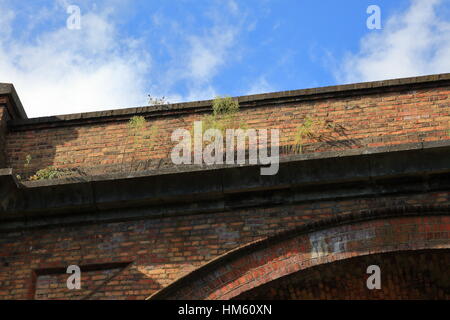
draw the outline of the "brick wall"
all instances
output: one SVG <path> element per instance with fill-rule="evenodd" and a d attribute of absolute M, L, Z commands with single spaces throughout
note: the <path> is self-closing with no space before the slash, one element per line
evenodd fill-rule
<path fill-rule="evenodd" d="M 51 270 L 44 270 L 39 272 L 48 271 L 43 274 L 36 274 L 35 283 L 34 294 L 33 298 L 37 300 L 58 299 L 71 299 L 75 300 L 94 299 L 120 299 L 123 294 L 122 290 L 114 291 L 115 284 L 120 283 L 121 288 L 126 287 L 127 283 L 120 275 L 123 271 L 125 267 L 123 265 L 119 266 L 113 264 L 105 267 L 100 267 L 96 270 L 85 270 L 82 274 L 82 281 L 83 287 L 79 290 L 68 290 L 66 284 L 68 276 L 65 270 L 61 269 L 53 271 Z M 99 287 L 101 290 L 97 291 Z"/>
<path fill-rule="evenodd" d="M 302 152 L 306 153 L 421 142 L 449 139 L 450 119 L 450 86 L 442 87 L 381 93 L 339 98 L 325 98 L 309 101 L 254 108 L 242 108 L 238 118 L 249 128 L 280 128 L 280 142 L 283 147 L 281 153 L 291 153 L 295 138 L 297 128 L 307 118 L 324 120 L 326 124 L 315 127 L 312 135 L 304 139 Z M 78 124 L 59 123 L 48 125 L 41 124 L 22 126 L 9 134 L 6 145 L 8 165 L 23 177 L 28 177 L 38 170 L 51 165 L 62 168 L 75 168 L 87 174 L 99 174 L 130 170 L 139 170 L 172 165 L 169 156 L 174 143 L 170 141 L 171 132 L 177 128 L 191 129 L 193 121 L 201 119 L 206 113 L 190 113 L 154 117 L 147 114 L 146 130 L 139 131 L 136 137 L 134 132 L 128 128 L 127 119 L 110 117 L 102 120 L 85 120 Z M 29 154 L 32 160 L 28 165 L 25 160 Z"/>
<path fill-rule="evenodd" d="M 450 205 L 450 192 L 442 192 L 410 196 L 320 202 L 295 205 L 287 205 L 207 214 L 103 224 L 96 223 L 74 226 L 62 226 L 37 230 L 24 230 L 0 235 L 0 299 L 44 298 L 45 286 L 53 286 L 52 290 L 47 290 L 48 298 L 83 298 L 90 294 L 90 289 L 97 285 L 82 282 L 82 294 L 64 288 L 68 274 L 64 277 L 61 270 L 73 264 L 92 270 L 94 266 L 109 265 L 109 268 L 99 267 L 86 276 L 91 279 L 102 270 L 108 273 L 121 266 L 129 264 L 117 277 L 101 286 L 92 298 L 143 299 L 170 284 L 175 280 L 205 263 L 233 249 L 259 239 L 309 223 L 339 215 L 343 216 L 368 209 L 381 209 L 399 206 L 429 206 Z M 440 231 L 448 240 L 450 229 Z M 428 231 L 423 229 L 425 236 Z"/>

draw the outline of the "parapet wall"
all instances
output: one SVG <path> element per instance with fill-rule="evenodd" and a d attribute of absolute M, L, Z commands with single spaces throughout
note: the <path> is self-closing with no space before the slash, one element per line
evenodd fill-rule
<path fill-rule="evenodd" d="M 239 97 L 240 107 L 239 118 L 246 128 L 263 129 L 278 128 L 280 132 L 281 154 L 298 153 L 298 129 L 309 119 L 316 123 L 302 139 L 301 153 L 309 153 L 364 148 L 450 139 L 450 74 L 385 81 Z M 5 148 L 7 165 L 25 180 L 38 170 L 51 166 L 74 169 L 75 174 L 94 175 L 108 173 L 145 170 L 171 166 L 170 153 L 175 143 L 171 141 L 171 133 L 178 128 L 191 129 L 193 122 L 211 113 L 211 100 L 191 103 L 139 108 L 31 119 L 18 119 L 10 121 Z M 147 121 L 144 128 L 136 133 L 128 124 L 131 117 L 137 115 L 144 116 Z"/>

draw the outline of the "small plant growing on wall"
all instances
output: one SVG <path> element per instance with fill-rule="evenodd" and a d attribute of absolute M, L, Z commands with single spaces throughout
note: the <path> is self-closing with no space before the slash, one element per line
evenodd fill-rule
<path fill-rule="evenodd" d="M 146 121 L 144 117 L 142 116 L 134 116 L 129 120 L 128 124 L 128 128 L 135 133 L 141 131 L 144 127 L 146 123 Z"/>
<path fill-rule="evenodd" d="M 217 96 L 213 101 L 212 107 L 213 111 L 213 115 L 215 116 L 226 115 L 224 116 L 231 115 L 235 115 L 238 111 L 239 113 L 239 103 L 235 100 L 230 97 L 223 97 Z"/>
<path fill-rule="evenodd" d="M 209 129 L 216 129 L 221 131 L 224 136 L 225 134 L 225 130 L 233 128 L 236 129 L 238 128 L 245 129 L 246 125 L 240 120 L 238 116 L 239 112 L 239 102 L 230 97 L 222 97 L 218 96 L 213 100 L 212 107 L 212 114 L 207 115 L 203 117 L 200 121 L 202 121 L 202 127 L 203 133 Z M 190 130 L 193 131 L 193 128 Z"/>
<path fill-rule="evenodd" d="M 222 97 L 218 96 L 213 100 L 212 107 L 212 114 L 205 115 L 200 121 L 202 122 L 202 135 L 209 129 L 216 129 L 220 131 L 224 136 L 226 129 L 237 128 L 245 129 L 245 124 L 239 120 L 238 116 L 239 110 L 239 102 L 230 97 Z M 191 130 L 191 136 L 194 136 L 194 125 L 192 125 Z M 192 140 L 192 144 L 194 144 L 194 140 Z"/>
<path fill-rule="evenodd" d="M 148 95 L 148 103 L 150 106 L 161 105 L 165 105 L 169 104 L 169 101 L 164 96 L 162 97 L 155 97 L 151 95 Z"/>
<path fill-rule="evenodd" d="M 307 139 L 314 139 L 319 136 L 318 131 L 327 126 L 331 126 L 324 120 L 314 119 L 307 115 L 301 125 L 297 126 L 294 138 L 294 153 L 303 153 L 303 148 L 304 144 Z"/>
<path fill-rule="evenodd" d="M 147 146 L 149 149 L 153 149 L 159 132 L 159 128 L 156 124 L 148 128 L 146 119 L 142 116 L 134 116 L 128 121 L 128 126 L 129 134 L 134 136 L 134 143 L 135 147 L 143 137 L 147 142 Z"/>
<path fill-rule="evenodd" d="M 24 168 L 28 168 L 30 165 L 32 158 L 33 157 L 29 154 L 27 154 L 27 155 L 24 162 Z M 20 180 L 23 178 L 18 174 L 17 173 L 16 177 L 19 181 Z"/>
<path fill-rule="evenodd" d="M 32 157 L 29 153 L 26 157 L 25 161 L 25 165 L 23 165 L 27 168 L 28 168 L 31 162 L 32 158 Z"/>
<path fill-rule="evenodd" d="M 146 121 L 144 117 L 142 116 L 134 116 L 129 120 L 128 125 L 129 134 L 133 136 L 134 138 L 134 142 L 136 145 L 138 138 L 138 137 L 143 131 L 146 125 Z"/>

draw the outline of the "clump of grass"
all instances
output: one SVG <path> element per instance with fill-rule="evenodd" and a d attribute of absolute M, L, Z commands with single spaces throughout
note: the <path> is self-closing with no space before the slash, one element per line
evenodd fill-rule
<path fill-rule="evenodd" d="M 128 128 L 135 133 L 139 132 L 140 131 L 145 127 L 146 121 L 144 117 L 142 116 L 134 116 L 129 120 L 128 124 Z"/>
<path fill-rule="evenodd" d="M 299 125 L 296 129 L 294 140 L 294 153 L 303 153 L 303 148 L 305 140 L 309 139 L 313 139 L 317 136 L 317 131 L 321 129 L 321 127 L 325 126 L 325 121 L 321 120 L 313 119 L 309 116 L 306 116 L 302 124 Z"/>
<path fill-rule="evenodd" d="M 213 100 L 212 107 L 212 113 L 204 116 L 200 121 L 202 122 L 202 135 L 209 129 L 214 129 L 219 130 L 222 134 L 224 136 L 227 129 L 237 128 L 246 129 L 246 124 L 241 121 L 238 116 L 240 110 L 238 101 L 230 97 L 226 96 L 224 97 L 218 96 Z M 194 127 L 192 124 L 191 132 L 191 136 L 194 137 Z M 204 144 L 208 144 L 205 141 Z M 194 140 L 191 141 L 194 143 Z"/>
<path fill-rule="evenodd" d="M 222 134 L 225 134 L 225 130 L 231 128 L 241 128 L 243 129 L 247 126 L 241 121 L 240 121 L 238 116 L 239 112 L 239 102 L 230 97 L 222 97 L 218 96 L 213 100 L 212 107 L 212 114 L 206 115 L 201 119 L 202 125 L 203 133 L 209 129 L 216 129 L 222 132 Z"/>
<path fill-rule="evenodd" d="M 230 97 L 223 97 L 217 96 L 213 101 L 212 107 L 213 111 L 213 115 L 216 116 L 233 115 L 239 112 L 239 105 L 238 101 L 235 100 Z"/>

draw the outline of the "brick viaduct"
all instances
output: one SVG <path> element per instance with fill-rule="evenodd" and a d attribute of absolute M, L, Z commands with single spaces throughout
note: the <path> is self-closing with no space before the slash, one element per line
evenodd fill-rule
<path fill-rule="evenodd" d="M 275 176 L 261 176 L 259 165 L 173 165 L 169 155 L 174 144 L 170 138 L 174 128 L 190 128 L 194 121 L 211 112 L 211 101 L 205 101 L 28 119 L 13 85 L 0 83 L 0 299 L 316 299 L 450 298 L 450 79 L 450 74 L 435 75 L 238 97 L 240 106 L 239 117 L 250 128 L 276 128 L 280 130 L 280 170 Z M 80 265 L 82 272 L 82 290 L 69 290 L 66 286 L 68 265 Z M 321 123 L 302 140 L 302 152 L 295 152 L 297 130 L 308 118 Z M 377 264 L 381 268 L 382 289 L 368 290 L 366 267 Z M 62 174 L 56 179 L 36 179 L 35 172 L 48 166 Z M 144 128 L 137 132 L 130 129 L 129 120 L 134 116 L 145 116 Z"/>

